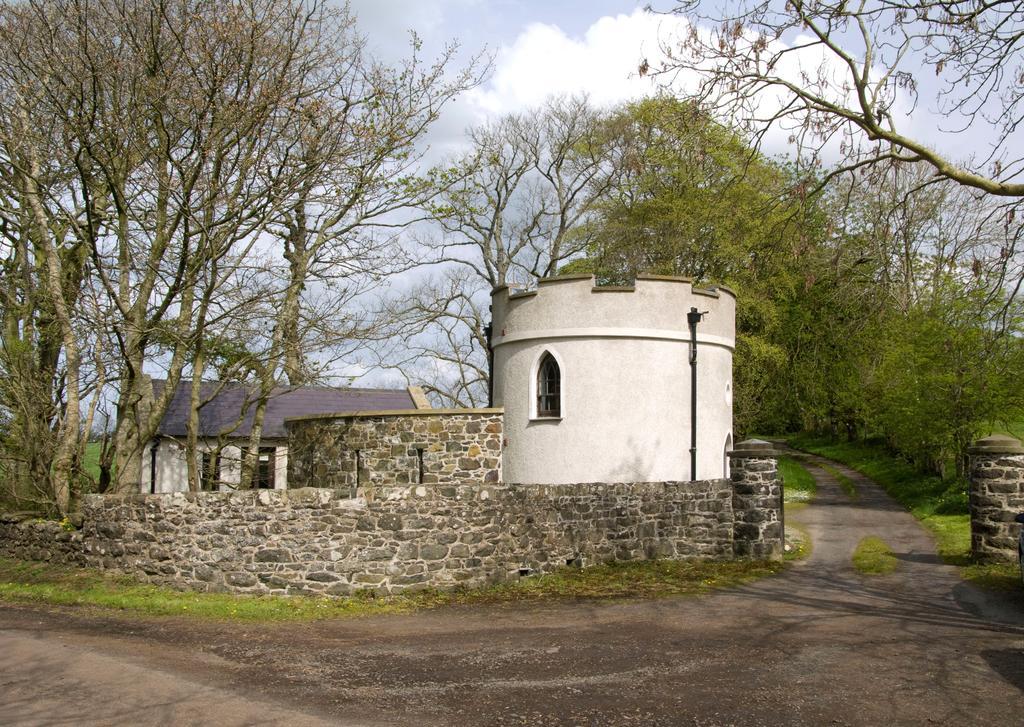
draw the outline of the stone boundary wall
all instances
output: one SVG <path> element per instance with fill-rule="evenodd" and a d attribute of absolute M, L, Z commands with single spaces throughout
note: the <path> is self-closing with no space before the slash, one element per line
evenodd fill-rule
<path fill-rule="evenodd" d="M 50 520 L 41 520 L 35 517 L 4 513 L 0 513 L 0 555 L 18 559 L 48 562 L 60 564 L 83 565 L 87 564 L 84 554 L 84 538 L 81 532 L 64 530 L 58 522 Z"/>
<path fill-rule="evenodd" d="M 412 588 L 474 585 L 507 580 L 564 566 L 654 558 L 733 558 L 733 490 L 727 479 L 701 482 L 532 486 L 507 485 L 393 488 L 384 499 L 350 498 L 342 492 L 322 489 L 86 497 L 83 506 L 83 529 L 69 534 L 67 550 L 43 544 L 57 533 L 43 533 L 35 525 L 6 527 L 0 547 L 6 554 L 117 570 L 147 581 L 200 590 L 250 593 L 343 595 L 366 587 L 391 594 Z"/>
<path fill-rule="evenodd" d="M 427 409 L 308 416 L 288 419 L 289 441 L 288 479 L 290 488 L 316 487 L 341 490 L 353 494 L 358 487 L 388 487 L 409 485 L 494 484 L 501 480 L 502 409 L 451 410 Z"/>
<path fill-rule="evenodd" d="M 151 582 L 213 592 L 344 595 L 363 588 L 392 593 L 415 588 L 479 584 L 504 581 L 565 566 L 660 558 L 779 558 L 782 552 L 782 499 L 774 452 L 768 443 L 754 440 L 739 444 L 731 454 L 731 478 L 691 482 L 543 485 L 480 484 L 382 485 L 338 489 L 314 488 L 136 495 L 89 495 L 82 500 L 82 530 L 68 533 L 56 523 L 0 517 L 0 555 L 115 570 Z M 477 434 L 496 435 L 483 425 Z"/>

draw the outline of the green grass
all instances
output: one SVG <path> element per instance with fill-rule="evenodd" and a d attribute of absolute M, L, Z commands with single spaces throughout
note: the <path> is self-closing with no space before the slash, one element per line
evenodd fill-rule
<path fill-rule="evenodd" d="M 487 604 L 578 599 L 652 598 L 703 594 L 715 588 L 734 586 L 779 572 L 785 565 L 768 561 L 684 561 L 658 560 L 600 565 L 587 568 L 565 568 L 547 575 L 526 577 L 518 581 L 478 588 L 447 591 L 427 590 L 391 596 L 376 596 L 369 592 L 346 598 L 254 596 L 184 592 L 146 584 L 88 569 L 69 568 L 40 563 L 0 559 L 0 599 L 9 601 L 95 607 L 123 610 L 147 616 L 182 616 L 217 619 L 263 621 L 297 621 L 401 613 L 461 604 Z"/>
<path fill-rule="evenodd" d="M 897 559 L 885 541 L 875 536 L 867 536 L 860 541 L 852 556 L 852 561 L 855 569 L 862 573 L 870 575 L 883 575 L 893 572 L 897 566 Z"/>
<path fill-rule="evenodd" d="M 778 469 L 783 481 L 785 511 L 788 516 L 807 507 L 817 490 L 816 482 L 808 470 L 796 459 L 784 456 L 778 460 Z M 784 561 L 800 560 L 810 554 L 811 540 L 806 531 L 787 520 L 785 528 L 785 541 L 793 549 L 784 553 Z"/>
<path fill-rule="evenodd" d="M 783 479 L 784 500 L 786 504 L 810 502 L 816 492 L 817 488 L 814 478 L 801 463 L 790 457 L 783 456 L 778 460 L 778 470 Z"/>
<path fill-rule="evenodd" d="M 99 480 L 100 473 L 99 460 L 102 446 L 101 442 L 87 442 L 85 450 L 84 457 L 82 461 L 82 469 L 95 481 Z"/>
<path fill-rule="evenodd" d="M 785 525 L 785 537 L 786 541 L 793 549 L 784 553 L 783 559 L 788 562 L 802 559 L 810 555 L 812 548 L 812 542 L 808 532 L 791 521 L 787 521 Z M 800 507 L 806 507 L 807 503 L 795 503 Z M 788 513 L 792 508 L 792 505 L 786 505 Z"/>
<path fill-rule="evenodd" d="M 963 577 L 983 587 L 1013 589 L 1021 588 L 1015 564 L 974 564 L 970 558 L 970 522 L 967 507 L 966 487 L 964 483 L 921 473 L 905 461 L 892 455 L 880 443 L 835 441 L 806 434 L 789 438 L 790 445 L 840 462 L 869 477 L 912 513 L 935 537 L 939 554 L 948 563 L 959 566 Z"/>

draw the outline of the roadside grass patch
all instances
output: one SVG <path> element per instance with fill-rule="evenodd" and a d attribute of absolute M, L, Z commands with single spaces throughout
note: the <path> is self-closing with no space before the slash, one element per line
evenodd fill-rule
<path fill-rule="evenodd" d="M 783 480 L 784 501 L 787 505 L 792 504 L 809 502 L 816 493 L 817 488 L 814 478 L 804 466 L 792 457 L 784 456 L 778 459 L 778 470 Z"/>
<path fill-rule="evenodd" d="M 784 567 L 781 563 L 769 561 L 714 561 L 657 559 L 646 561 L 602 564 L 584 568 L 564 568 L 550 574 L 527 577 L 515 582 L 478 589 L 441 594 L 457 603 L 492 603 L 506 601 L 573 599 L 657 598 L 671 596 L 704 594 L 715 588 L 731 587 L 780 572 Z"/>
<path fill-rule="evenodd" d="M 1021 588 L 1017 564 L 974 564 L 970 557 L 970 520 L 967 507 L 966 484 L 955 480 L 944 480 L 938 476 L 922 474 L 909 463 L 889 453 L 880 442 L 834 442 L 828 439 L 802 433 L 789 439 L 790 446 L 841 462 L 869 477 L 915 516 L 935 537 L 939 554 L 947 563 L 958 566 L 962 577 L 982 587 L 1017 590 Z"/>
<path fill-rule="evenodd" d="M 64 567 L 35 562 L 0 559 L 0 598 L 8 601 L 94 607 L 130 611 L 153 616 L 179 615 L 258 621 L 302 620 L 317 618 L 367 615 L 401 611 L 401 607 L 360 598 L 334 599 L 262 597 L 188 592 L 150 585 L 95 570 Z"/>
<path fill-rule="evenodd" d="M 791 522 L 787 521 L 785 525 L 785 545 L 787 549 L 783 555 L 784 561 L 788 562 L 802 559 L 810 555 L 813 545 L 809 534 L 802 528 Z M 795 503 L 801 507 L 806 507 L 808 503 Z M 787 505 L 787 509 L 791 509 L 791 505 Z"/>
<path fill-rule="evenodd" d="M 377 595 L 367 590 L 351 597 L 261 596 L 197 593 L 146 584 L 94 570 L 0 558 L 0 599 L 16 602 L 95 607 L 129 611 L 146 616 L 176 616 L 249 621 L 303 621 L 401 613 L 444 606 L 586 599 L 653 598 L 702 594 L 716 588 L 731 587 L 782 571 L 784 564 L 770 561 L 686 561 L 655 560 L 601 565 L 585 568 L 566 567 L 550 574 L 524 577 L 518 581 L 477 588 L 448 591 L 427 590 L 395 595 Z"/>
<path fill-rule="evenodd" d="M 882 575 L 892 573 L 897 568 L 897 559 L 885 541 L 875 536 L 867 536 L 860 541 L 852 556 L 852 561 L 855 569 L 864 574 L 873 575 Z"/>

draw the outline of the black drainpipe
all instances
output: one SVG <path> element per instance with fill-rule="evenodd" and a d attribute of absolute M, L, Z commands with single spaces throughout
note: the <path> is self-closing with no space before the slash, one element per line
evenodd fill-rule
<path fill-rule="evenodd" d="M 156 494 L 157 490 L 157 484 L 156 480 L 157 472 L 157 452 L 160 441 L 159 438 L 155 438 L 151 447 L 150 458 L 151 490 L 151 494 Z"/>
<path fill-rule="evenodd" d="M 691 414 L 690 418 L 691 440 L 690 453 L 691 481 L 696 481 L 697 463 L 697 346 L 696 332 L 697 326 L 706 312 L 699 312 L 696 307 L 692 307 L 687 315 L 690 332 L 690 344 L 689 361 L 691 369 Z"/>
<path fill-rule="evenodd" d="M 487 344 L 488 370 L 488 408 L 494 407 L 494 384 L 493 380 L 494 366 L 494 357 L 492 345 L 492 341 L 493 321 L 486 325 L 484 330 Z"/>

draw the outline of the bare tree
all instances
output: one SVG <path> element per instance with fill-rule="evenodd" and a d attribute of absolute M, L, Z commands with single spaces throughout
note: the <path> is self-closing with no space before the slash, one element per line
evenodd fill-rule
<path fill-rule="evenodd" d="M 256 382 L 257 405 L 281 373 L 293 384 L 312 376 L 318 352 L 351 345 L 363 325 L 360 315 L 340 308 L 400 264 L 392 244 L 405 210 L 423 206 L 436 180 L 418 175 L 417 141 L 448 100 L 478 79 L 479 60 L 450 76 L 454 47 L 429 66 L 414 56 L 398 69 L 382 66 L 367 56 L 347 8 L 332 8 L 317 0 L 131 0 L 32 0 L 0 7 L 0 257 L 6 274 L 0 299 L 4 334 L 0 367 L 24 385 L 1 387 L 0 411 L 7 433 L 18 431 L 21 442 L 42 441 L 19 465 L 29 477 L 42 475 L 59 512 L 70 509 L 84 441 L 108 385 L 117 404 L 113 445 L 103 450 L 101 483 L 123 490 L 138 485 L 143 446 L 152 438 L 182 376 L 200 382 L 219 340 L 245 341 L 230 374 Z M 146 369 L 163 368 L 168 384 L 154 394 Z M 194 420 L 188 440 L 193 455 L 197 438 Z"/>
<path fill-rule="evenodd" d="M 352 302 L 413 262 L 401 246 L 397 232 L 420 219 L 423 209 L 444 187 L 439 173 L 423 169 L 423 148 L 417 144 L 453 97 L 478 83 L 487 66 L 479 55 L 459 70 L 453 68 L 457 46 L 449 46 L 430 64 L 420 59 L 420 41 L 412 36 L 410 57 L 396 68 L 380 64 L 366 53 L 364 40 L 354 30 L 354 18 L 343 13 L 333 32 L 332 54 L 322 66 L 323 86 L 308 93 L 299 105 L 305 122 L 295 134 L 284 128 L 278 139 L 281 163 L 295 165 L 302 180 L 283 200 L 269 227 L 282 241 L 281 264 L 271 261 L 269 271 L 274 279 L 266 350 L 255 369 L 257 393 L 252 426 L 239 485 L 248 488 L 256 468 L 266 406 L 275 387 L 284 380 L 293 387 L 314 378 L 311 357 L 334 361 L 378 335 L 380 321 L 356 314 Z M 314 305 L 315 290 L 331 292 Z"/>
<path fill-rule="evenodd" d="M 438 251 L 430 261 L 443 271 L 429 283 L 417 287 L 389 311 L 400 322 L 396 334 L 404 352 L 382 354 L 383 365 L 399 369 L 408 377 L 424 381 L 436 400 L 462 405 L 477 405 L 487 400 L 486 332 L 489 291 L 504 284 L 530 285 L 538 278 L 556 275 L 562 266 L 585 250 L 590 240 L 585 223 L 595 202 L 612 184 L 614 167 L 602 152 L 602 118 L 584 98 L 558 98 L 537 110 L 510 116 L 468 131 L 473 148 L 454 163 L 450 176 L 455 180 L 429 208 L 438 231 L 428 247 Z"/>
<path fill-rule="evenodd" d="M 489 405 L 488 336 L 490 286 L 468 269 L 449 268 L 422 282 L 406 295 L 389 302 L 383 317 L 393 322 L 387 346 L 381 357 L 385 366 L 402 373 L 408 383 L 416 382 L 434 400 L 446 406 L 471 408 Z"/>
<path fill-rule="evenodd" d="M 813 151 L 838 138 L 848 159 L 842 170 L 895 161 L 928 163 L 937 175 L 992 195 L 1017 198 L 1024 196 L 1024 184 L 1018 180 L 1024 164 L 1018 140 L 1024 90 L 1017 77 L 1024 26 L 1024 5 L 1018 2 L 986 3 L 971 0 L 826 2 L 801 0 L 715 4 L 694 0 L 685 0 L 673 11 L 687 16 L 691 22 L 687 33 L 662 45 L 668 60 L 652 68 L 644 61 L 640 72 L 696 75 L 698 97 L 715 109 L 747 124 L 758 135 L 776 123 L 792 130 L 792 140 Z M 923 103 L 946 119 L 947 131 L 967 131 L 976 123 L 993 129 L 986 154 L 964 160 L 957 149 L 937 149 L 905 128 L 905 116 Z"/>

